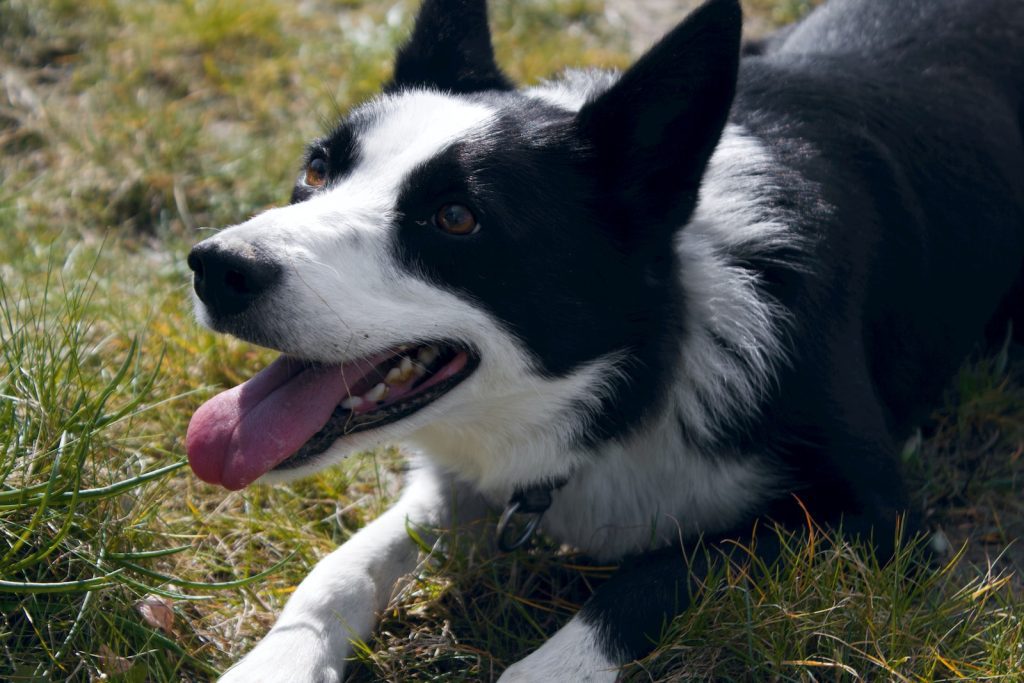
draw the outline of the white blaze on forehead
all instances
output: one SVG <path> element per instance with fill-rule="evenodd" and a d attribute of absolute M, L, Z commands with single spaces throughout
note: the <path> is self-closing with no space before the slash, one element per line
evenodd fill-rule
<path fill-rule="evenodd" d="M 443 151 L 456 141 L 483 136 L 496 111 L 491 107 L 449 94 L 426 90 L 416 90 L 395 95 L 383 96 L 360 107 L 352 113 L 351 119 L 356 129 L 357 156 L 354 168 L 336 184 L 300 203 L 272 209 L 241 225 L 222 231 L 221 239 L 233 239 L 236 243 L 259 242 L 264 249 L 294 263 L 304 261 L 326 261 L 345 239 L 358 235 L 380 237 L 381 228 L 391 223 L 403 182 L 418 167 Z M 354 258 L 356 247 L 348 242 L 337 260 L 348 268 L 365 269 L 373 266 L 364 256 Z"/>
<path fill-rule="evenodd" d="M 478 133 L 495 114 L 493 108 L 450 95 L 429 91 L 413 91 L 394 96 L 386 96 L 367 105 L 356 112 L 353 119 L 367 121 L 368 125 L 357 134 L 358 162 L 349 177 L 338 186 L 338 190 L 349 190 L 351 186 L 371 182 L 377 189 L 393 196 L 405 178 L 417 167 L 443 151 L 453 143 L 472 134 Z"/>
<path fill-rule="evenodd" d="M 544 81 L 537 85 L 523 91 L 523 95 L 541 100 L 549 104 L 574 112 L 579 111 L 585 103 L 594 99 L 614 84 L 620 76 L 619 72 L 597 69 L 570 69 L 565 71 L 557 78 Z"/>

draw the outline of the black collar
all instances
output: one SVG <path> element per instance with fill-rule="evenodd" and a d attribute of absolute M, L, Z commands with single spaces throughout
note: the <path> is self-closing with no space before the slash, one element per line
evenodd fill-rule
<path fill-rule="evenodd" d="M 533 536 L 538 527 L 543 516 L 552 503 L 552 494 L 565 485 L 566 480 L 536 484 L 529 487 L 516 489 L 503 512 L 496 527 L 496 540 L 498 548 L 505 553 L 524 546 Z M 512 519 L 516 518 L 515 524 Z"/>

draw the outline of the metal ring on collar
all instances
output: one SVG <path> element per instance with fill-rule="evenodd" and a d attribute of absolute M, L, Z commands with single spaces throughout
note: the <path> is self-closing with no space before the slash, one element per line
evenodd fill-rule
<path fill-rule="evenodd" d="M 533 513 L 519 513 L 520 501 L 510 502 L 503 512 L 496 528 L 496 537 L 498 548 L 503 552 L 510 552 L 523 546 L 532 538 L 543 516 L 544 511 Z M 514 532 L 516 525 L 510 524 L 513 517 L 518 514 L 530 517 L 522 528 L 522 532 L 513 540 L 509 541 L 509 533 L 510 529 Z"/>

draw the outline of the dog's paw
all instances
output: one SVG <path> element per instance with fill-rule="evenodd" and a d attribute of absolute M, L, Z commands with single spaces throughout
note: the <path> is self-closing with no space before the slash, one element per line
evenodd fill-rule
<path fill-rule="evenodd" d="M 343 677 L 344 653 L 338 658 L 330 657 L 316 636 L 298 631 L 291 633 L 276 633 L 272 630 L 253 650 L 218 679 L 218 683 L 340 683 Z"/>
<path fill-rule="evenodd" d="M 547 683 L 551 681 L 571 681 L 583 683 L 613 683 L 618 677 L 619 667 L 605 656 L 598 645 L 595 630 L 575 617 L 541 647 L 530 655 L 509 667 L 499 679 L 499 683 Z"/>
<path fill-rule="evenodd" d="M 514 664 L 504 671 L 497 683 L 549 683 L 553 681 L 572 681 L 582 683 L 613 683 L 617 680 L 618 672 L 617 668 L 605 669 L 598 669 L 575 666 L 546 666 L 540 662 L 532 661 L 530 656 Z"/>

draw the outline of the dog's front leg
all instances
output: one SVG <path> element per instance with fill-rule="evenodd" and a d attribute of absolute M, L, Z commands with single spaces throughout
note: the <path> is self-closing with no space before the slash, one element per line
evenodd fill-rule
<path fill-rule="evenodd" d="M 726 554 L 735 551 L 735 547 L 725 539 L 687 555 L 678 547 L 669 547 L 640 556 L 626 563 L 605 583 L 601 585 L 580 612 L 537 650 L 508 668 L 499 679 L 499 683 L 539 683 L 553 681 L 608 683 L 615 681 L 622 666 L 648 654 L 658 642 L 664 628 L 690 604 L 690 596 L 708 576 L 708 561 L 722 560 L 720 550 Z M 759 559 L 769 565 L 778 558 L 780 548 L 778 536 L 770 532 L 758 532 L 754 546 Z"/>
<path fill-rule="evenodd" d="M 683 551 L 678 547 L 668 547 L 636 557 L 626 563 L 606 582 L 599 587 L 576 616 L 532 654 L 509 667 L 499 679 L 499 683 L 537 683 L 562 680 L 598 683 L 609 683 L 616 680 L 621 667 L 650 653 L 673 618 L 689 607 L 691 598 L 705 582 L 713 563 L 729 561 L 746 565 L 772 567 L 782 555 L 782 538 L 774 527 L 762 523 L 752 534 L 740 532 L 705 541 L 705 545 Z M 847 515 L 842 522 L 843 536 L 871 541 L 873 553 L 884 561 L 894 553 L 894 533 L 898 520 L 895 508 L 864 499 L 867 511 L 859 515 Z"/>
<path fill-rule="evenodd" d="M 419 550 L 407 533 L 407 524 L 431 528 L 447 526 L 452 519 L 451 512 L 459 505 L 460 518 L 479 503 L 455 498 L 455 487 L 450 481 L 427 467 L 410 472 L 410 481 L 399 501 L 382 515 L 357 533 L 344 545 L 320 561 L 291 597 L 271 631 L 250 653 L 222 676 L 220 683 L 336 683 L 342 679 L 346 658 L 351 655 L 351 640 L 369 638 L 378 614 L 386 605 L 398 580 L 415 568 Z"/>

